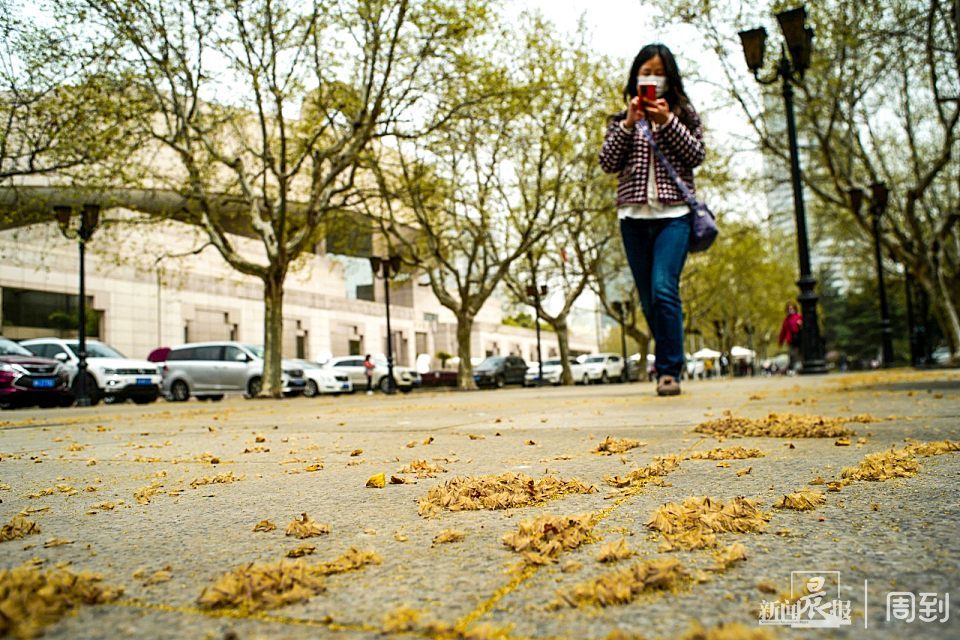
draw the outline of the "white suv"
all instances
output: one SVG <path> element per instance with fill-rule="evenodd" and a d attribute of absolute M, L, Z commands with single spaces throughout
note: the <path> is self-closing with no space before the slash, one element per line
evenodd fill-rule
<path fill-rule="evenodd" d="M 585 367 L 587 375 L 590 381 L 597 381 L 604 383 L 621 379 L 624 365 L 622 357 L 618 354 L 612 353 L 600 353 L 590 355 L 583 358 L 582 362 Z"/>
<path fill-rule="evenodd" d="M 344 373 L 348 375 L 354 390 L 361 390 L 366 388 L 366 380 L 363 356 L 346 356 L 333 358 L 324 363 L 324 367 L 336 373 Z M 420 383 L 419 377 L 415 370 L 408 367 L 393 365 L 394 377 L 399 391 L 407 393 Z M 375 365 L 373 372 L 372 380 L 374 387 L 386 392 L 388 388 L 388 366 L 385 359 L 374 357 L 373 361 Z"/>
<path fill-rule="evenodd" d="M 86 340 L 87 380 L 86 391 L 93 406 L 103 399 L 109 402 L 131 399 L 139 405 L 155 401 L 159 395 L 161 379 L 161 368 L 155 363 L 144 360 L 127 358 L 109 346 L 97 340 Z M 79 341 L 75 339 L 41 338 L 21 341 L 22 345 L 37 355 L 55 359 L 63 363 L 68 373 L 71 386 L 76 395 L 79 384 L 77 380 Z"/>

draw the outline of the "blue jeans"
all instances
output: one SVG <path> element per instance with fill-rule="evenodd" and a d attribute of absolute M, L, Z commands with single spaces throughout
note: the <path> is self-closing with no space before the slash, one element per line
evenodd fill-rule
<path fill-rule="evenodd" d="M 683 316 L 679 287 L 680 276 L 688 253 L 691 223 L 688 216 L 656 220 L 624 219 L 619 222 L 626 255 L 638 292 L 643 312 L 656 344 L 656 357 L 655 366 L 658 376 L 668 375 L 679 379 L 685 364 Z"/>

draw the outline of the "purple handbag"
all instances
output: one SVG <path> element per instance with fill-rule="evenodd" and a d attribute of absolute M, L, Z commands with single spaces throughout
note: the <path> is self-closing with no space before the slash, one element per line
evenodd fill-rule
<path fill-rule="evenodd" d="M 705 203 L 698 201 L 692 192 L 660 150 L 648 128 L 646 121 L 641 120 L 639 124 L 642 131 L 660 163 L 665 167 L 689 206 L 691 214 L 691 233 L 689 247 L 689 252 L 693 253 L 706 251 L 713 243 L 719 232 L 714 215 Z"/>

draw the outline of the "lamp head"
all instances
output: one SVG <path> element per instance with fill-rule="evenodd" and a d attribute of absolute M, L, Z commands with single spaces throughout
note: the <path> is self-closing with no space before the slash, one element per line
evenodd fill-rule
<path fill-rule="evenodd" d="M 623 314 L 623 306 L 621 302 L 622 301 L 615 301 L 611 303 L 614 310 L 617 314 L 622 316 Z"/>
<path fill-rule="evenodd" d="M 881 182 L 878 182 L 871 185 L 871 197 L 873 205 L 878 213 L 882 213 L 886 208 L 888 204 L 889 191 L 885 183 Z"/>
<path fill-rule="evenodd" d="M 802 75 L 809 65 L 812 47 L 813 30 L 805 26 L 806 13 L 804 6 L 776 14 L 779 23 L 796 70 Z"/>
<path fill-rule="evenodd" d="M 54 212 L 59 228 L 65 234 L 68 232 L 72 213 L 72 209 L 67 206 L 54 206 Z"/>
<path fill-rule="evenodd" d="M 395 275 L 399 272 L 402 262 L 401 257 L 397 255 L 389 257 L 389 265 L 391 273 Z"/>
<path fill-rule="evenodd" d="M 532 285 L 528 285 L 526 288 L 526 292 L 527 296 L 533 298 L 537 295 L 537 291 L 536 287 Z"/>
<path fill-rule="evenodd" d="M 763 65 L 767 32 L 763 27 L 753 29 L 739 32 L 740 37 L 746 63 L 749 70 L 755 75 Z"/>
<path fill-rule="evenodd" d="M 373 274 L 376 276 L 380 274 L 381 267 L 382 263 L 382 258 L 375 256 L 370 256 L 369 260 Z"/>
<path fill-rule="evenodd" d="M 864 194 L 863 190 L 858 187 L 853 187 L 847 190 L 848 196 L 849 194 L 851 208 L 855 214 L 859 213 L 862 205 Z"/>

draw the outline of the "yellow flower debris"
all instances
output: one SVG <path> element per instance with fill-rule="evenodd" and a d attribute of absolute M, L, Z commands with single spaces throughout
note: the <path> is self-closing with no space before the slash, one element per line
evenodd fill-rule
<path fill-rule="evenodd" d="M 324 576 L 358 570 L 370 564 L 381 564 L 381 558 L 375 553 L 351 548 L 342 556 L 331 562 L 309 564 L 303 559 L 291 561 L 281 560 L 277 562 L 252 563 L 239 567 L 220 576 L 211 586 L 204 588 L 198 599 L 199 606 L 208 609 L 218 609 L 229 608 L 247 612 L 278 608 L 297 602 L 304 602 L 325 590 Z"/>
<path fill-rule="evenodd" d="M 668 455 L 666 456 L 657 456 L 650 465 L 632 470 L 624 476 L 608 476 L 603 479 L 608 485 L 621 488 L 623 487 L 640 486 L 650 483 L 662 482 L 662 477 L 680 468 L 681 457 L 677 455 Z"/>
<path fill-rule="evenodd" d="M 144 505 L 151 503 L 151 498 L 163 488 L 163 484 L 159 481 L 155 481 L 150 484 L 135 491 L 134 497 L 139 504 Z"/>
<path fill-rule="evenodd" d="M 575 478 L 567 480 L 550 475 L 537 480 L 523 473 L 507 472 L 497 476 L 492 475 L 468 477 L 459 476 L 432 488 L 419 501 L 419 514 L 425 517 L 435 517 L 442 511 L 493 510 L 536 505 L 570 494 L 584 494 L 596 491 L 595 487 L 586 484 Z"/>
<path fill-rule="evenodd" d="M 462 541 L 465 537 L 466 534 L 462 531 L 453 529 L 447 529 L 436 535 L 432 541 L 434 545 L 452 543 Z"/>
<path fill-rule="evenodd" d="M 716 533 L 750 533 L 763 531 L 771 517 L 759 509 L 756 501 L 742 497 L 737 497 L 726 502 L 705 496 L 687 498 L 681 503 L 667 503 L 658 508 L 647 523 L 648 527 L 663 534 L 665 541 L 660 550 L 668 551 L 679 549 L 696 549 L 716 546 Z"/>
<path fill-rule="evenodd" d="M 647 445 L 639 440 L 626 438 L 618 439 L 608 435 L 604 440 L 603 439 L 592 452 L 604 455 L 622 454 L 631 449 Z"/>
<path fill-rule="evenodd" d="M 583 606 L 607 606 L 628 604 L 644 592 L 670 590 L 679 587 L 687 577 L 687 571 L 679 561 L 673 558 L 663 558 L 654 560 L 637 562 L 627 567 L 610 571 L 590 580 L 577 584 L 569 590 L 558 592 L 559 599 L 553 604 L 554 608 L 566 606 L 574 607 Z"/>
<path fill-rule="evenodd" d="M 634 553 L 628 546 L 625 538 L 620 538 L 616 540 L 602 545 L 598 553 L 597 558 L 598 562 L 613 562 L 631 557 Z"/>
<path fill-rule="evenodd" d="M 270 521 L 265 519 L 266 520 L 262 520 L 255 525 L 253 529 L 254 532 L 269 532 L 277 529 L 277 525 Z"/>
<path fill-rule="evenodd" d="M 381 472 L 370 477 L 367 481 L 365 486 L 369 488 L 377 488 L 381 489 L 385 487 L 386 481 L 385 474 Z"/>
<path fill-rule="evenodd" d="M 28 535 L 39 534 L 41 530 L 38 524 L 28 519 L 21 514 L 17 514 L 6 524 L 0 528 L 0 542 L 23 538 Z"/>
<path fill-rule="evenodd" d="M 285 536 L 292 536 L 301 539 L 318 536 L 330 533 L 330 527 L 325 524 L 319 524 L 311 519 L 305 512 L 289 523 L 285 531 Z"/>
<path fill-rule="evenodd" d="M 773 506 L 776 508 L 781 508 L 799 510 L 812 510 L 821 505 L 826 503 L 825 495 L 821 492 L 807 489 L 798 489 L 797 491 L 783 496 L 776 501 Z"/>
<path fill-rule="evenodd" d="M 545 515 L 519 522 L 517 531 L 505 534 L 502 539 L 503 544 L 522 554 L 526 563 L 542 565 L 554 562 L 562 551 L 573 549 L 590 540 L 591 531 L 594 524 L 590 514 L 581 514 L 572 516 L 557 516 Z"/>
<path fill-rule="evenodd" d="M 414 459 L 411 463 L 401 468 L 396 472 L 399 474 L 414 474 L 419 478 L 430 478 L 435 477 L 439 473 L 445 473 L 446 469 L 439 464 L 433 464 L 425 460 L 419 459 Z"/>
<path fill-rule="evenodd" d="M 238 481 L 243 480 L 245 476 L 235 476 L 232 471 L 224 474 L 220 474 L 213 476 L 205 476 L 194 479 L 190 482 L 190 486 L 193 488 L 200 486 L 212 484 L 229 484 Z"/>
<path fill-rule="evenodd" d="M 737 562 L 744 561 L 747 559 L 746 547 L 741 543 L 738 542 L 714 552 L 713 556 L 716 562 L 714 570 L 720 572 L 724 571 Z"/>
<path fill-rule="evenodd" d="M 861 415 L 850 417 L 830 417 L 807 415 L 770 413 L 766 418 L 754 419 L 736 416 L 728 411 L 721 418 L 702 423 L 695 428 L 695 432 L 721 437 L 740 436 L 748 437 L 809 438 L 818 438 L 839 437 L 853 435 L 853 431 L 844 425 L 851 423 L 865 423 L 876 422 L 880 419 L 867 415 Z"/>
<path fill-rule="evenodd" d="M 114 601 L 122 595 L 122 589 L 101 585 L 102 575 L 86 572 L 76 574 L 64 568 L 59 568 L 41 571 L 32 562 L 10 569 L 0 569 L 0 636 L 9 635 L 19 639 L 33 638 L 42 634 L 45 627 L 56 622 L 69 611 L 83 605 L 95 605 Z"/>
<path fill-rule="evenodd" d="M 735 446 L 726 448 L 718 447 L 708 451 L 692 453 L 688 459 L 701 460 L 735 460 L 755 458 L 760 458 L 766 456 L 761 450 L 754 448 L 745 448 L 741 446 Z"/>

